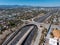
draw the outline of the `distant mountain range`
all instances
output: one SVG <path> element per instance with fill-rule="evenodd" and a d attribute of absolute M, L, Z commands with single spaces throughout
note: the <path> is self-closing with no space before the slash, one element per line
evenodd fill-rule
<path fill-rule="evenodd" d="M 33 7 L 35 6 L 31 6 L 21 5 L 0 5 L 0 8 L 14 8 L 21 7 L 19 8 L 26 7 Z"/>
<path fill-rule="evenodd" d="M 0 9 L 3 8 L 3 9 L 8 8 L 18 8 L 16 7 L 25 8 L 33 7 L 44 8 L 60 8 L 60 6 L 53 7 L 49 7 L 37 6 L 33 6 L 21 5 L 0 5 Z"/>

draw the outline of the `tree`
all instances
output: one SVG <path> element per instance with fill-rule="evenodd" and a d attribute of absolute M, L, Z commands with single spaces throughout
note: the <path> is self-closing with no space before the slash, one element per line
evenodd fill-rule
<path fill-rule="evenodd" d="M 52 31 L 50 34 L 52 38 L 54 37 Z"/>
<path fill-rule="evenodd" d="M 8 25 L 11 27 L 15 26 L 15 22 L 14 21 L 10 21 L 9 20 Z"/>

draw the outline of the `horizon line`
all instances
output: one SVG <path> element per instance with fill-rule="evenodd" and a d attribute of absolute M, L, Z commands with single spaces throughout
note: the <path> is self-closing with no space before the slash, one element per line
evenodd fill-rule
<path fill-rule="evenodd" d="M 38 7 L 60 7 L 60 6 L 41 6 L 29 5 L 23 5 L 13 4 L 9 6 L 17 5 L 15 6 L 30 6 L 35 7 L 33 6 Z M 4 4 L 0 5 L 1 6 L 8 6 L 8 4 L 2 5 Z"/>

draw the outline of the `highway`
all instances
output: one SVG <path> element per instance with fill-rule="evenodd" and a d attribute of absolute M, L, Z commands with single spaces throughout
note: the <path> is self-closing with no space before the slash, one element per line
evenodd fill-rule
<path fill-rule="evenodd" d="M 37 36 L 37 32 L 38 28 L 36 25 L 28 35 L 22 44 L 23 45 L 31 45 L 32 41 L 35 35 L 36 36 Z"/>
<path fill-rule="evenodd" d="M 35 30 L 38 28 L 35 27 L 29 35 L 22 44 L 23 45 L 31 45 L 32 40 L 34 36 L 34 30 Z M 39 19 L 34 21 L 38 22 L 42 22 L 48 17 L 52 14 L 51 13 L 47 13 L 47 14 L 39 18 L 37 18 Z M 36 29 L 35 29 L 35 28 L 36 28 Z"/>
<path fill-rule="evenodd" d="M 42 22 L 47 18 L 53 14 L 50 12 L 44 15 L 45 16 L 39 17 L 40 18 L 33 20 L 36 22 L 40 22 L 38 23 Z M 31 37 L 28 37 L 23 44 L 24 45 L 30 45 L 32 43 L 28 41 L 31 41 L 27 39 L 31 39 L 32 35 Z M 48 34 L 49 30 L 50 32 L 51 25 L 50 23 L 50 25 L 47 33 Z M 33 30 L 34 30 L 34 29 L 33 28 Z M 48 35 L 46 35 L 46 36 L 47 36 Z"/>
<path fill-rule="evenodd" d="M 23 26 L 22 28 L 16 31 L 15 33 L 11 35 L 11 36 L 7 39 L 3 43 L 2 45 L 17 45 L 17 43 L 19 42 L 19 40 L 22 41 L 21 39 L 22 39 L 22 36 L 24 39 L 23 39 L 23 42 L 21 42 L 21 45 L 30 45 L 32 40 L 35 34 L 36 35 L 37 34 L 37 30 L 39 29 L 36 27 L 36 25 L 33 24 L 25 25 L 25 26 Z M 42 16 L 42 17 L 38 18 L 38 20 L 35 20 L 36 22 L 43 22 L 48 17 L 52 14 L 48 13 L 46 15 Z M 26 36 L 24 37 L 23 36 L 25 35 L 25 33 L 27 33 L 27 31 L 29 31 L 29 33 L 28 34 L 26 34 Z M 32 29 L 29 31 L 30 28 Z M 32 27 L 32 28 L 31 27 Z"/>
<path fill-rule="evenodd" d="M 51 15 L 50 11 L 49 13 L 45 14 L 45 15 L 40 17 L 36 19 L 34 19 L 34 21 L 39 23 L 44 21 L 45 19 Z"/>
<path fill-rule="evenodd" d="M 8 38 L 2 45 L 16 45 L 16 44 L 24 35 L 32 26 L 33 28 L 31 30 L 35 28 L 35 25 L 31 24 L 32 25 L 26 25 L 24 26 L 13 34 L 10 38 L 9 36 L 9 40 Z"/>

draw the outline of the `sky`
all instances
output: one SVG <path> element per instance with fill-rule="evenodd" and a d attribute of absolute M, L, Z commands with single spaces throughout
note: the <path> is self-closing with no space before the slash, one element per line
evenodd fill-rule
<path fill-rule="evenodd" d="M 51 6 L 60 6 L 60 0 L 0 0 L 0 5 L 24 5 L 37 6 L 48 6 L 46 7 Z"/>

